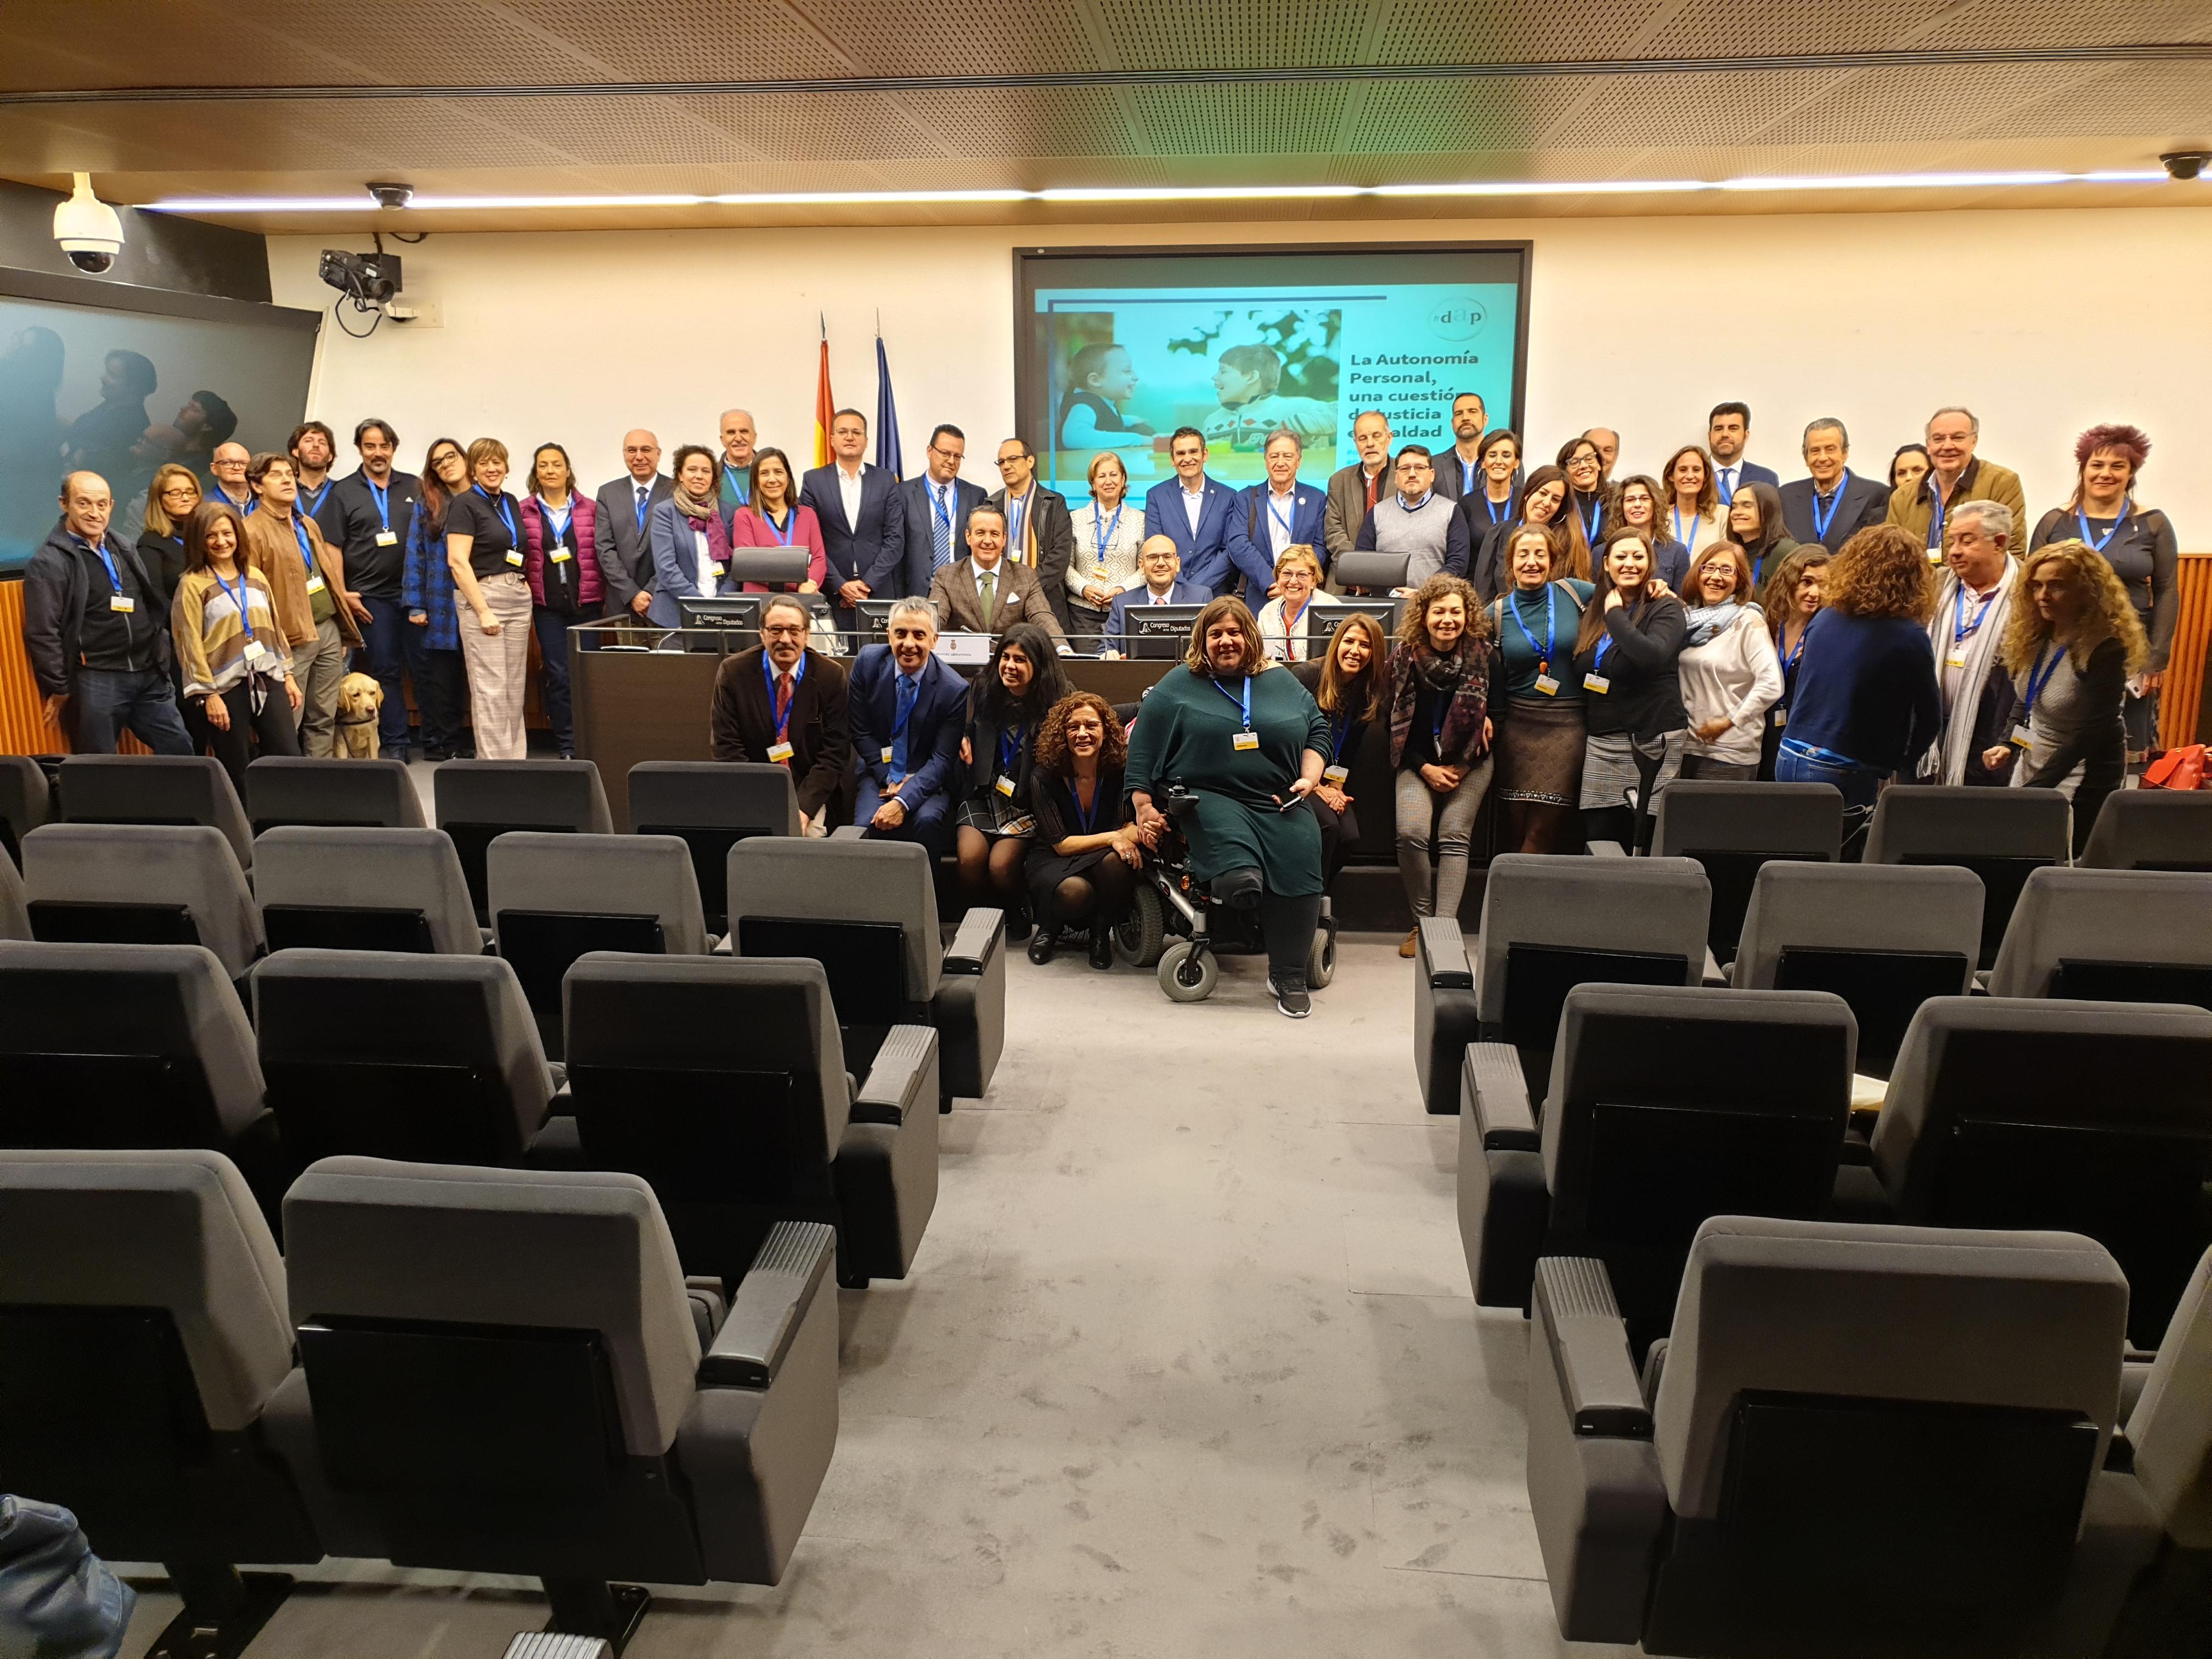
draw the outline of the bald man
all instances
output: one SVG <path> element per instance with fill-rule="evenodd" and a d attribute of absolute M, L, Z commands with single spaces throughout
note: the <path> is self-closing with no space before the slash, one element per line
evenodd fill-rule
<path fill-rule="evenodd" d="M 671 495 L 672 481 L 659 471 L 662 449 L 654 434 L 642 428 L 631 430 L 623 436 L 624 475 L 602 486 L 596 494 L 597 506 L 594 552 L 606 592 L 609 619 L 627 617 L 641 625 L 652 601 L 653 569 L 647 525 L 652 506 Z"/>
<path fill-rule="evenodd" d="M 26 651 L 44 702 L 44 715 L 78 753 L 114 753 L 118 732 L 127 727 L 156 754 L 190 756 L 194 749 L 176 705 L 169 672 L 169 645 L 156 588 L 131 546 L 110 531 L 114 502 L 106 480 L 92 471 L 76 471 L 62 481 L 59 521 L 25 569 L 23 635 Z"/>
<path fill-rule="evenodd" d="M 244 514 L 251 511 L 255 496 L 245 476 L 252 457 L 246 447 L 233 441 L 218 445 L 210 457 L 209 480 L 211 489 L 208 499 L 224 501 Z"/>
<path fill-rule="evenodd" d="M 719 498 L 726 521 L 732 521 L 738 509 L 750 504 L 750 471 L 756 454 L 757 430 L 753 416 L 748 410 L 733 408 L 722 412 L 718 428 L 722 448 L 719 469 Z"/>

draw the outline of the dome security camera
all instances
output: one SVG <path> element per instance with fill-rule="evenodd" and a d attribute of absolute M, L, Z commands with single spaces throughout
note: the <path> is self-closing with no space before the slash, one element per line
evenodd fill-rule
<path fill-rule="evenodd" d="M 2208 163 L 2212 161 L 2212 152 L 2191 150 L 2165 153 L 2159 158 L 2171 179 L 2185 181 L 2197 179 Z"/>
<path fill-rule="evenodd" d="M 53 221 L 53 236 L 76 269 L 87 274 L 101 275 L 111 270 L 125 241 L 121 221 L 113 208 L 98 200 L 93 192 L 88 173 L 75 173 L 71 198 L 56 207 Z"/>
<path fill-rule="evenodd" d="M 404 209 L 411 200 L 414 191 L 412 185 L 394 182 L 371 182 L 366 187 L 380 208 L 392 210 Z"/>

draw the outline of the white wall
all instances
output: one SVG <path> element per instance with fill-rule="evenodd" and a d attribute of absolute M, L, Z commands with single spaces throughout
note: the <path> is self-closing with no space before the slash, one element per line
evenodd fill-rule
<path fill-rule="evenodd" d="M 1632 467 L 1655 467 L 1675 442 L 1699 437 L 1711 403 L 1741 397 L 1755 410 L 1752 456 L 1796 477 L 1797 432 L 1815 415 L 1846 420 L 1860 470 L 1879 472 L 1939 403 L 1966 403 L 1983 419 L 1982 453 L 2022 472 L 2032 512 L 2062 502 L 2072 482 L 2071 440 L 2096 420 L 2136 421 L 2156 442 L 2142 496 L 2174 514 L 2185 548 L 2212 546 L 2212 495 L 2204 388 L 2212 382 L 2212 317 L 2203 302 L 2212 264 L 2212 211 L 2099 210 L 1436 222 L 1301 227 L 1299 240 L 1530 239 L 1534 244 L 1527 397 L 1531 447 L 1547 451 L 1589 424 L 1617 426 Z M 341 428 L 373 412 L 397 424 L 410 468 L 432 436 L 499 435 L 515 449 L 557 438 L 594 481 L 618 475 L 620 434 L 641 423 L 663 441 L 712 442 L 718 410 L 741 403 L 801 466 L 811 455 L 818 314 L 827 313 L 837 398 L 873 413 L 875 316 L 880 308 L 910 471 L 931 424 L 947 419 L 969 433 L 968 476 L 994 488 L 989 455 L 1012 423 L 1012 249 L 1018 246 L 1276 240 L 1267 226 L 1205 226 L 599 232 L 440 235 L 405 251 L 408 296 L 441 307 L 442 327 L 413 334 L 388 323 L 365 342 L 324 331 L 312 411 Z M 272 284 L 278 302 L 318 307 L 334 297 L 314 274 L 323 236 L 271 239 Z"/>

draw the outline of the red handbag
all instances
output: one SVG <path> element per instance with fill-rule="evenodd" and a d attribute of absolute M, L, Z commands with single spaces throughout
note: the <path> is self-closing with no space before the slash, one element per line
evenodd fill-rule
<path fill-rule="evenodd" d="M 2149 766 L 2142 776 L 2142 787 L 2174 790 L 2201 790 L 2207 787 L 2205 777 L 2207 746 L 2200 743 L 2167 750 Z"/>

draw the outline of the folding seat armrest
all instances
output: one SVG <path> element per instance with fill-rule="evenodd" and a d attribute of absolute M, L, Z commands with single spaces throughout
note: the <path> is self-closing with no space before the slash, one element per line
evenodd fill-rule
<path fill-rule="evenodd" d="M 1424 968 L 1430 986 L 1439 988 L 1474 988 L 1473 969 L 1466 950 L 1464 934 L 1456 918 L 1426 916 L 1417 919 L 1418 938 Z"/>
<path fill-rule="evenodd" d="M 985 972 L 992 958 L 1004 950 L 1004 912 L 1000 908 L 980 907 L 967 910 L 942 958 L 939 969 L 944 975 L 980 975 Z"/>
<path fill-rule="evenodd" d="M 1417 921 L 1417 975 L 1414 986 L 1414 1057 L 1418 1085 L 1427 1113 L 1455 1115 L 1460 1109 L 1462 1055 L 1479 1030 L 1474 977 L 1464 937 L 1456 919 L 1428 917 Z"/>
<path fill-rule="evenodd" d="M 830 832 L 829 839 L 854 840 L 861 840 L 865 838 L 863 826 L 854 824 L 838 826 Z"/>
<path fill-rule="evenodd" d="M 1629 855 L 1620 843 L 1607 840 L 1595 840 L 1587 842 L 1587 851 L 1590 856 L 1603 858 L 1622 858 Z"/>
<path fill-rule="evenodd" d="M 730 1388 L 764 1390 L 773 1384 L 813 1299 L 830 1271 L 836 1255 L 836 1231 L 827 1224 L 785 1221 L 775 1224 L 732 1297 L 727 1314 L 702 1359 L 696 1379 L 701 1388 Z"/>
<path fill-rule="evenodd" d="M 854 1097 L 849 1116 L 853 1121 L 900 1126 L 912 1111 L 936 1106 L 939 1071 L 938 1035 L 933 1027 L 916 1025 L 893 1026 L 878 1050 L 866 1078 Z"/>
<path fill-rule="evenodd" d="M 1517 1050 L 1510 1043 L 1472 1042 L 1466 1048 L 1462 1074 L 1464 1092 L 1486 1150 L 1541 1151 L 1540 1136 L 1533 1113 Z"/>
<path fill-rule="evenodd" d="M 1538 1261 L 1534 1296 L 1535 1333 L 1546 1345 L 1538 1356 L 1549 1359 L 1578 1437 L 1650 1439 L 1654 1422 L 1632 1358 L 1626 1321 L 1620 1315 L 1604 1263 L 1593 1258 L 1545 1257 Z"/>

